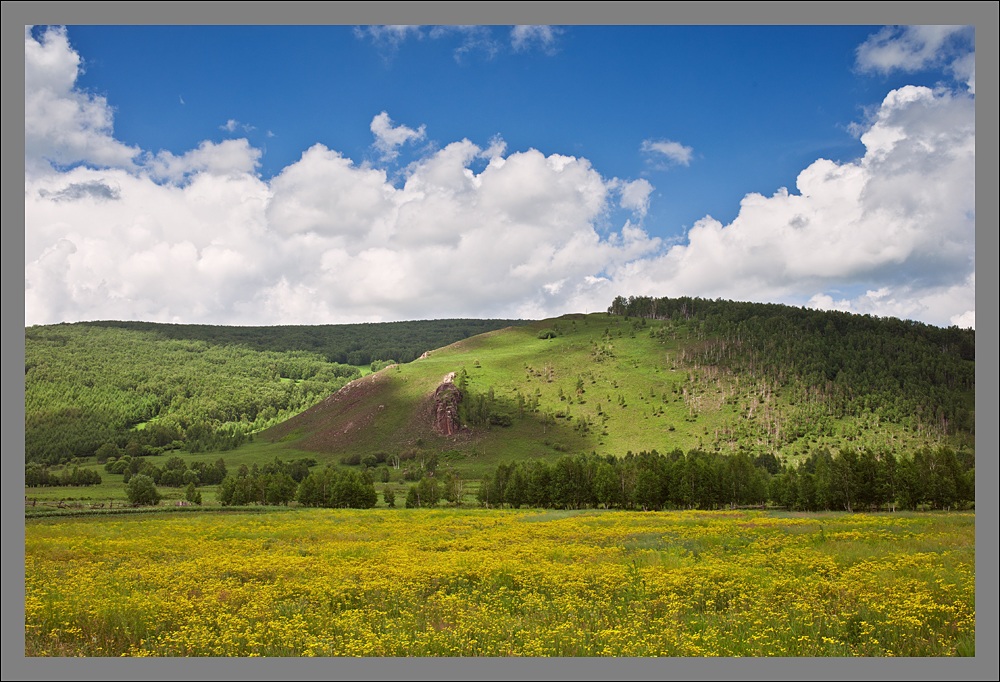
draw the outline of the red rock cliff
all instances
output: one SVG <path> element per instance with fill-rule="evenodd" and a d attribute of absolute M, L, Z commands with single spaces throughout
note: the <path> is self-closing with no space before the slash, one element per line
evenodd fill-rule
<path fill-rule="evenodd" d="M 459 417 L 459 407 L 462 397 L 461 392 L 453 381 L 455 374 L 453 372 L 443 378 L 442 382 L 435 391 L 433 406 L 433 417 L 435 430 L 442 435 L 450 436 L 458 433 L 461 428 Z"/>

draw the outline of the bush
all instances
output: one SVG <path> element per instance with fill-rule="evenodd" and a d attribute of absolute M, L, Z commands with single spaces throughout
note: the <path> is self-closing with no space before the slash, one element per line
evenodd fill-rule
<path fill-rule="evenodd" d="M 161 497 L 155 486 L 153 479 L 149 476 L 142 474 L 136 474 L 130 478 L 126 487 L 126 493 L 130 503 L 136 505 L 155 505 L 159 503 Z"/>
<path fill-rule="evenodd" d="M 552 329 L 547 328 L 539 331 L 537 335 L 537 339 L 551 339 L 557 337 L 557 332 Z"/>
<path fill-rule="evenodd" d="M 405 501 L 405 508 L 409 509 L 421 506 L 420 505 L 416 486 L 410 486 L 407 492 L 407 495 Z"/>
<path fill-rule="evenodd" d="M 189 502 L 198 505 L 202 505 L 202 497 L 201 492 L 196 490 L 195 483 L 191 481 L 188 485 L 185 492 L 185 499 Z"/>
<path fill-rule="evenodd" d="M 122 454 L 122 452 L 115 443 L 107 442 L 102 445 L 96 450 L 95 455 L 98 463 L 105 463 L 112 458 L 118 459 Z"/>

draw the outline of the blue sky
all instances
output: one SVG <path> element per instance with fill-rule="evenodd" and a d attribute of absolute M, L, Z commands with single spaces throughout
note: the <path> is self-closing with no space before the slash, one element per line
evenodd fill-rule
<path fill-rule="evenodd" d="M 537 317 L 605 309 L 615 295 L 688 295 L 778 302 L 910 318 L 941 325 L 975 325 L 975 44 L 972 27 L 792 26 L 408 26 L 68 26 L 25 29 L 26 325 L 97 318 L 233 324 L 325 323 L 444 317 Z"/>
<path fill-rule="evenodd" d="M 858 75 L 854 70 L 855 48 L 880 27 L 731 27 L 581 26 L 560 28 L 548 48 L 536 42 L 517 51 L 510 43 L 509 28 L 481 27 L 488 37 L 463 50 L 469 39 L 454 34 L 432 38 L 429 26 L 396 46 L 351 27 L 164 27 L 72 27 L 72 43 L 87 60 L 80 87 L 107 95 L 116 112 L 115 137 L 144 149 L 183 152 L 203 141 L 244 136 L 263 149 L 260 172 L 268 178 L 296 160 L 312 144 L 319 141 L 358 161 L 372 158 L 370 120 L 384 110 L 402 125 L 427 127 L 427 145 L 466 138 L 483 146 L 499 134 L 513 151 L 530 149 L 586 157 L 605 174 L 662 179 L 661 199 L 651 209 L 658 229 L 677 231 L 709 213 L 723 221 L 734 218 L 743 194 L 793 185 L 799 171 L 820 155 L 838 160 L 860 156 L 864 147 L 847 129 L 891 89 L 912 81 L 904 73 Z M 681 170 L 640 151 L 644 139 L 681 139 L 697 153 L 696 162 Z M 930 69 L 920 80 L 933 84 L 941 75 Z M 242 123 L 229 132 L 218 127 L 231 119 Z M 418 150 L 406 148 L 404 160 Z"/>

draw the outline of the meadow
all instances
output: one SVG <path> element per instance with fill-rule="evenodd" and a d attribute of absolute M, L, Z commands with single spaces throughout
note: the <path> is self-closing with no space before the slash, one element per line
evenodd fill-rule
<path fill-rule="evenodd" d="M 458 509 L 292 510 L 258 513 L 162 512 L 125 516 L 25 519 L 25 656 L 462 656 L 605 656 L 626 657 L 793 656 L 975 656 L 975 513 L 803 514 L 754 511 L 621 512 Z"/>

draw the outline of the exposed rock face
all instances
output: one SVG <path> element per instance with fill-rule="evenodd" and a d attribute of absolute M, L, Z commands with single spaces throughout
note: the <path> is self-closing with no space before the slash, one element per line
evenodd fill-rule
<path fill-rule="evenodd" d="M 459 419 L 459 407 L 462 397 L 461 392 L 453 381 L 455 373 L 453 372 L 443 378 L 442 382 L 435 391 L 433 406 L 433 417 L 435 430 L 442 435 L 450 436 L 459 432 L 461 427 Z"/>

